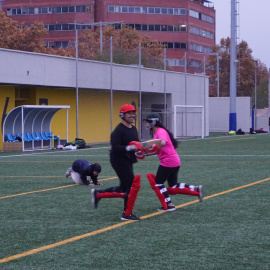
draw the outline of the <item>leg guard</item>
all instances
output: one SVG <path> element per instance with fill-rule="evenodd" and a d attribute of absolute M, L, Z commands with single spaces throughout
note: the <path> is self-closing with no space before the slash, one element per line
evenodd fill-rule
<path fill-rule="evenodd" d="M 172 187 L 168 187 L 167 189 L 169 194 L 172 195 L 180 194 L 187 195 L 195 196 L 199 196 L 199 192 L 197 191 L 195 191 L 195 186 L 189 185 L 187 185 L 183 183 L 178 183 L 178 184 Z"/>
<path fill-rule="evenodd" d="M 167 191 L 164 185 L 159 185 L 162 186 L 163 186 L 161 190 L 160 187 L 157 186 L 155 179 L 155 175 L 154 175 L 150 173 L 146 175 L 149 181 L 151 187 L 155 192 L 164 209 L 167 210 L 168 206 L 167 203 L 171 202 L 170 201 L 170 197 L 166 198 L 163 193 Z"/>
<path fill-rule="evenodd" d="M 140 189 L 141 183 L 141 177 L 140 175 L 136 175 L 133 180 L 130 191 L 128 197 L 127 203 L 126 205 L 125 214 L 126 216 L 130 216 L 132 212 L 137 196 L 138 193 Z"/>
<path fill-rule="evenodd" d="M 103 198 L 123 198 L 125 197 L 125 193 L 113 192 L 105 192 L 103 193 L 97 193 L 96 198 L 100 199 Z"/>

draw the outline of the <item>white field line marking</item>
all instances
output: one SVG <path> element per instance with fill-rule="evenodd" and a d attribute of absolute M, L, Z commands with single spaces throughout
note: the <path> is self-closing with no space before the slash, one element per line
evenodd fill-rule
<path fill-rule="evenodd" d="M 53 155 L 60 154 L 60 151 L 61 151 L 61 156 L 65 156 L 67 155 L 63 155 L 64 152 L 68 154 L 73 153 L 74 153 L 75 150 L 55 150 L 53 152 L 51 149 L 51 152 L 36 152 L 28 154 L 9 155 L 5 156 L 0 156 L 0 158 L 20 157 L 31 156 L 49 156 Z M 111 147 L 100 147 L 98 148 L 94 148 L 80 149 L 75 151 L 77 151 L 92 150 L 90 151 L 94 150 L 107 149 Z M 84 156 L 82 155 L 69 155 L 72 156 Z M 60 156 L 60 155 L 56 155 L 59 156 Z"/>

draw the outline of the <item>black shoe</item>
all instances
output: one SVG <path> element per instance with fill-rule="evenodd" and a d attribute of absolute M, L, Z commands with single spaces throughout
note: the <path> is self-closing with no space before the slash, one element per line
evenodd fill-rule
<path fill-rule="evenodd" d="M 92 201 L 93 206 L 96 208 L 97 208 L 98 203 L 100 199 L 98 198 L 96 198 L 96 196 L 98 192 L 96 189 L 91 189 Z"/>
<path fill-rule="evenodd" d="M 121 217 L 121 220 L 126 220 L 124 221 L 133 220 L 140 220 L 140 218 L 135 216 L 136 215 L 131 214 L 130 216 L 126 216 L 124 211 Z"/>
<path fill-rule="evenodd" d="M 199 197 L 199 201 L 202 202 L 203 200 L 203 186 L 201 185 L 199 186 L 198 187 L 199 196 L 197 197 Z"/>
<path fill-rule="evenodd" d="M 175 211 L 175 206 L 168 206 L 167 210 L 164 209 L 164 207 L 159 208 L 158 211 Z"/>

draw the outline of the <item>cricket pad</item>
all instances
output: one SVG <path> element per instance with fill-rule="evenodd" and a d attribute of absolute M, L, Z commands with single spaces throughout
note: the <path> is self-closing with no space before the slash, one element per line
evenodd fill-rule
<path fill-rule="evenodd" d="M 148 173 L 147 176 L 148 179 L 151 187 L 153 189 L 162 205 L 165 210 L 167 210 L 168 206 L 165 200 L 165 196 L 161 193 L 159 188 L 156 185 L 156 183 L 155 178 L 156 178 L 154 174 Z"/>
<path fill-rule="evenodd" d="M 138 192 L 139 192 L 141 185 L 141 175 L 136 175 L 133 180 L 129 194 L 125 211 L 125 215 L 127 216 L 131 215 L 132 211 L 134 207 Z"/>

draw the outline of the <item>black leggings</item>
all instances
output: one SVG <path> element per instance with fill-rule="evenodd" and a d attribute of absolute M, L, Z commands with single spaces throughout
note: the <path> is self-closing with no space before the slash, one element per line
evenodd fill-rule
<path fill-rule="evenodd" d="M 156 175 L 156 183 L 159 184 L 164 184 L 167 179 L 169 187 L 172 187 L 177 184 L 178 170 L 179 172 L 180 166 L 174 167 L 165 167 L 161 165 L 159 165 Z"/>
<path fill-rule="evenodd" d="M 101 190 L 98 191 L 103 192 L 114 192 L 125 193 L 128 195 L 131 188 L 132 183 L 134 178 L 133 167 L 131 163 L 126 164 L 122 165 L 122 163 L 120 166 L 118 162 L 111 162 L 111 164 L 117 175 L 120 181 L 120 185 L 119 186 L 115 186 L 107 189 Z"/>

